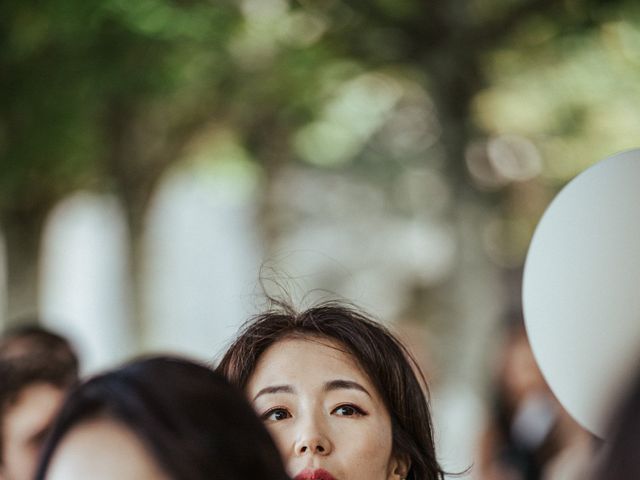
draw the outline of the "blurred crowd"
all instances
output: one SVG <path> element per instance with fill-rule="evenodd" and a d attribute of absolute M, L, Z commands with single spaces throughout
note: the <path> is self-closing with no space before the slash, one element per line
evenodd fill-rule
<path fill-rule="evenodd" d="M 490 406 L 486 427 L 479 440 L 478 453 L 477 478 L 484 480 L 577 480 L 587 478 L 590 458 L 598 446 L 598 440 L 574 421 L 552 394 L 537 365 L 531 349 L 521 317 L 515 314 L 507 322 L 502 349 L 496 360 Z"/>
<path fill-rule="evenodd" d="M 176 357 L 151 357 L 136 360 L 125 366 L 85 380 L 80 380 L 78 358 L 68 340 L 57 334 L 35 325 L 12 329 L 4 334 L 0 343 L 0 477 L 4 480 L 59 479 L 160 479 L 249 478 L 261 473 L 265 479 L 287 479 L 274 444 L 242 395 L 209 367 Z M 246 441 L 253 451 L 248 454 Z"/>
<path fill-rule="evenodd" d="M 5 331 L 0 342 L 0 480 L 100 478 L 139 479 L 243 478 L 288 479 L 276 448 L 282 448 L 278 440 L 274 443 L 263 427 L 264 417 L 258 418 L 241 390 L 232 386 L 224 375 L 207 366 L 175 357 L 146 357 L 86 380 L 79 377 L 79 360 L 67 339 L 34 324 Z M 462 472 L 440 472 L 439 476 L 421 476 L 410 470 L 399 477 L 426 480 L 441 478 L 467 478 L 478 480 L 627 480 L 640 477 L 640 462 L 635 452 L 640 445 L 640 378 L 612 414 L 607 441 L 597 438 L 574 421 L 550 391 L 535 361 L 520 313 L 513 313 L 504 326 L 502 345 L 494 359 L 491 394 L 481 434 L 473 437 L 474 463 Z M 321 470 L 296 475 L 295 480 L 335 478 Z M 288 411 L 270 410 L 266 418 L 287 418 Z M 313 454 L 330 455 L 319 441 Z M 248 362 L 252 352 L 244 352 L 235 361 Z M 240 368 L 229 364 L 228 356 L 219 371 Z"/>

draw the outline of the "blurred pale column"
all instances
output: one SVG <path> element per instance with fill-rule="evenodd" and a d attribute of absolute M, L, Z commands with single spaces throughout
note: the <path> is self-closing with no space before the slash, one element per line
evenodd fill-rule
<path fill-rule="evenodd" d="M 124 359 L 132 353 L 134 341 L 132 336 L 129 293 L 131 289 L 128 261 L 129 257 L 128 237 L 123 213 L 116 200 L 111 196 L 80 192 L 62 201 L 54 210 L 47 221 L 44 232 L 40 292 L 41 315 L 46 325 L 68 336 L 74 342 L 81 356 L 83 371 L 90 372 L 107 367 Z"/>
<path fill-rule="evenodd" d="M 211 362 L 235 334 L 240 324 L 255 311 L 255 292 L 260 266 L 260 250 L 256 225 L 255 183 L 250 172 L 219 170 L 206 164 L 194 164 L 172 171 L 161 186 L 150 208 L 146 230 L 144 283 L 145 327 L 144 345 L 148 350 L 176 352 Z"/>

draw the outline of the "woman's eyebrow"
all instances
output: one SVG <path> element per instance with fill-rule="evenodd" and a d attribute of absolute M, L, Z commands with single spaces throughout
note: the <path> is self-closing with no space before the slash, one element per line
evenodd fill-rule
<path fill-rule="evenodd" d="M 295 392 L 294 388 L 290 385 L 275 385 L 273 386 L 269 386 L 262 389 L 254 396 L 253 401 L 254 401 L 259 397 L 266 394 L 285 393 L 294 394 Z"/>
<path fill-rule="evenodd" d="M 371 395 L 363 386 L 358 383 L 354 381 L 348 380 L 337 379 L 329 381 L 324 384 L 324 390 L 329 391 L 345 389 L 354 389 L 362 392 L 371 397 Z"/>

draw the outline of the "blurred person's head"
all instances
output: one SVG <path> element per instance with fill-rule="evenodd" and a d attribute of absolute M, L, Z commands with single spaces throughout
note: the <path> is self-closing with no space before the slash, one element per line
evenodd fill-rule
<path fill-rule="evenodd" d="M 524 323 L 516 319 L 507 325 L 506 336 L 502 349 L 502 354 L 499 359 L 497 385 L 503 398 L 509 408 L 514 409 L 530 395 L 540 393 L 548 393 L 549 389 L 539 368 L 530 345 Z"/>
<path fill-rule="evenodd" d="M 484 433 L 479 440 L 477 470 L 481 478 L 507 478 L 519 479 L 540 478 L 543 464 L 548 459 L 540 453 L 546 453 L 544 446 L 555 423 L 555 411 L 553 401 L 547 393 L 546 385 L 537 365 L 527 337 L 521 309 L 514 308 L 506 311 L 497 336 L 501 338 L 493 357 L 489 410 Z"/>
<path fill-rule="evenodd" d="M 70 393 L 43 449 L 36 479 L 43 480 L 117 479 L 122 480 L 208 480 L 214 478 L 237 480 L 256 478 L 267 480 L 287 480 L 277 449 L 267 431 L 255 414 L 242 393 L 209 368 L 183 359 L 168 357 L 156 357 L 136 361 L 83 382 Z"/>
<path fill-rule="evenodd" d="M 640 478 L 640 428 L 640 371 L 636 377 L 629 386 L 622 398 L 614 408 L 602 452 L 593 473 L 592 480 L 626 480 Z"/>
<path fill-rule="evenodd" d="M 0 480 L 31 480 L 34 472 L 42 443 L 69 387 L 78 380 L 78 360 L 69 342 L 60 336 L 37 326 L 25 326 L 10 330 L 0 337 Z"/>
<path fill-rule="evenodd" d="M 218 368 L 227 378 L 244 390 L 274 437 L 287 464 L 289 474 L 300 480 L 316 478 L 350 480 L 383 480 L 394 479 L 433 480 L 442 478 L 443 473 L 436 459 L 431 419 L 422 376 L 415 362 L 402 344 L 383 326 L 351 307 L 336 303 L 326 303 L 298 313 L 288 305 L 279 303 L 279 308 L 260 314 L 245 325 L 222 359 Z"/>

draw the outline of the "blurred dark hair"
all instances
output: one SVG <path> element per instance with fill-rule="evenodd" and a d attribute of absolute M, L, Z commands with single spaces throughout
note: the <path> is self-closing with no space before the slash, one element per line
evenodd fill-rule
<path fill-rule="evenodd" d="M 338 302 L 327 302 L 300 312 L 284 302 L 275 302 L 275 308 L 256 316 L 244 325 L 235 341 L 226 352 L 217 369 L 233 383 L 244 389 L 248 382 L 263 352 L 272 345 L 285 338 L 298 337 L 316 337 L 334 340 L 342 344 L 355 359 L 377 388 L 391 417 L 392 424 L 394 453 L 409 458 L 411 465 L 407 478 L 414 480 L 435 480 L 443 478 L 444 474 L 436 459 L 432 425 L 426 394 L 421 385 L 421 379 L 426 389 L 426 382 L 414 359 L 398 339 L 386 328 L 355 308 Z"/>
<path fill-rule="evenodd" d="M 26 387 L 38 383 L 48 383 L 61 389 L 65 389 L 71 386 L 78 380 L 78 359 L 69 342 L 63 337 L 41 327 L 33 325 L 28 325 L 9 330 L 0 337 L 0 430 L 7 409 L 17 398 Z M 0 434 L 0 459 L 3 458 L 3 438 Z"/>
<path fill-rule="evenodd" d="M 615 409 L 609 425 L 606 441 L 602 447 L 603 449 L 596 465 L 592 476 L 592 480 L 627 480 L 640 478 L 640 457 L 638 453 L 640 446 L 640 369 L 631 383 Z"/>
<path fill-rule="evenodd" d="M 241 391 L 228 384 L 224 378 L 210 369 L 187 360 L 171 357 L 153 357 L 139 360 L 86 381 L 73 390 L 65 402 L 42 451 L 36 479 L 43 480 L 56 449 L 67 433 L 80 423 L 96 418 L 107 418 L 119 422 L 135 433 L 161 468 L 174 479 L 191 480 L 264 478 L 270 480 L 286 480 L 286 476 L 280 455 L 266 429 L 253 411 Z"/>
<path fill-rule="evenodd" d="M 0 364 L 11 367 L 13 378 L 23 377 L 25 384 L 35 381 L 44 381 L 59 386 L 66 386 L 76 381 L 78 376 L 78 358 L 73 348 L 67 339 L 53 332 L 36 325 L 26 325 L 9 330 L 0 337 Z M 33 380 L 28 379 L 32 376 Z"/>

